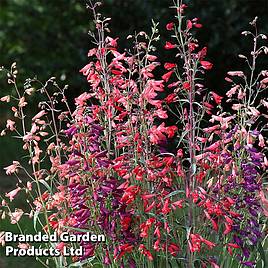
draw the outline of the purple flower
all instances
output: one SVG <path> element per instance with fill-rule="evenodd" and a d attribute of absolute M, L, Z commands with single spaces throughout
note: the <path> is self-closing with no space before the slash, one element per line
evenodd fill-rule
<path fill-rule="evenodd" d="M 76 126 L 73 126 L 69 128 L 70 129 L 65 130 L 65 134 L 70 137 L 77 133 L 77 129 Z"/>
<path fill-rule="evenodd" d="M 254 268 L 254 267 L 256 263 L 248 261 L 244 262 L 241 262 L 243 265 Z"/>
<path fill-rule="evenodd" d="M 131 259 L 130 257 L 128 264 L 129 262 L 129 267 L 132 268 L 136 268 L 137 267 L 135 262 L 132 257 Z"/>

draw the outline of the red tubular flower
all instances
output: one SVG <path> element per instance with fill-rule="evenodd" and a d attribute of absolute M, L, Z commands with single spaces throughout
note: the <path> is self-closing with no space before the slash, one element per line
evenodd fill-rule
<path fill-rule="evenodd" d="M 139 252 L 140 250 L 141 254 L 145 255 L 148 259 L 148 260 L 152 261 L 153 259 L 153 257 L 149 250 L 147 249 L 146 248 L 142 243 L 139 247 Z"/>
<path fill-rule="evenodd" d="M 202 237 L 201 241 L 206 244 L 209 248 L 210 249 L 211 249 L 216 246 L 216 244 L 210 241 L 203 238 Z"/>
<path fill-rule="evenodd" d="M 176 94 L 174 93 L 172 93 L 168 95 L 165 99 L 166 103 L 169 104 L 175 101 L 176 97 Z"/>
<path fill-rule="evenodd" d="M 168 214 L 171 210 L 169 207 L 169 201 L 171 201 L 167 198 L 164 203 L 164 205 L 162 209 L 162 213 L 164 214 Z"/>
<path fill-rule="evenodd" d="M 140 187 L 139 186 L 131 185 L 133 186 L 129 186 L 125 191 L 121 199 L 120 200 L 121 203 L 129 204 L 133 202 L 134 201 L 136 196 L 140 190 Z"/>
<path fill-rule="evenodd" d="M 198 28 L 202 28 L 204 26 L 202 24 L 198 23 L 194 23 L 194 25 L 193 23 L 194 27 Z"/>
<path fill-rule="evenodd" d="M 169 71 L 169 72 L 163 75 L 162 78 L 165 82 L 169 82 L 168 81 L 173 73 L 175 72 L 173 71 Z"/>
<path fill-rule="evenodd" d="M 169 247 L 168 245 L 168 250 L 171 255 L 175 257 L 178 253 L 180 251 L 180 247 L 176 244 L 174 243 L 170 243 Z"/>
<path fill-rule="evenodd" d="M 212 91 L 211 93 L 215 102 L 218 104 L 221 104 L 221 102 L 223 98 L 224 97 L 222 97 L 214 92 Z"/>
<path fill-rule="evenodd" d="M 155 221 L 155 218 L 151 217 L 153 218 L 149 218 L 146 222 L 143 222 L 140 226 L 141 231 L 140 236 L 141 237 L 148 237 L 148 232 L 152 225 Z"/>
<path fill-rule="evenodd" d="M 232 230 L 232 226 L 230 224 L 226 223 L 225 224 L 225 229 L 223 233 L 225 235 L 229 234 Z"/>
<path fill-rule="evenodd" d="M 154 244 L 153 248 L 155 249 L 153 250 L 159 251 L 160 249 L 160 245 L 159 247 L 160 243 L 160 239 L 157 239 Z"/>
<path fill-rule="evenodd" d="M 175 134 L 175 132 L 179 129 L 175 126 L 168 126 L 170 127 L 166 127 L 165 133 L 167 134 L 168 138 L 172 138 Z"/>
<path fill-rule="evenodd" d="M 200 63 L 202 67 L 206 70 L 208 70 L 212 69 L 213 65 L 213 64 L 208 61 L 205 61 L 201 60 Z"/>
<path fill-rule="evenodd" d="M 119 248 L 119 255 L 114 258 L 119 259 L 121 258 L 121 257 L 127 253 L 131 253 L 134 247 L 133 245 L 127 243 L 127 244 L 120 245 Z"/>
<path fill-rule="evenodd" d="M 174 26 L 174 24 L 175 23 L 171 22 L 166 25 L 166 29 L 169 31 L 173 30 Z"/>
<path fill-rule="evenodd" d="M 187 20 L 187 29 L 190 30 L 192 28 L 193 24 L 191 21 L 192 20 Z"/>
<path fill-rule="evenodd" d="M 166 70 L 170 70 L 176 67 L 176 64 L 174 63 L 165 63 L 164 67 Z"/>
<path fill-rule="evenodd" d="M 198 235 L 192 234 L 190 235 L 189 248 L 191 252 L 200 252 L 201 248 L 201 243 L 200 236 Z"/>
<path fill-rule="evenodd" d="M 179 208 L 183 208 L 182 202 L 183 204 L 184 200 L 179 200 L 177 201 L 172 203 L 171 205 L 174 210 L 178 207 Z"/>
<path fill-rule="evenodd" d="M 198 44 L 192 42 L 188 44 L 188 47 L 192 53 L 198 46 Z"/>
<path fill-rule="evenodd" d="M 227 249 L 230 255 L 232 256 L 233 254 L 233 250 L 231 249 L 236 248 L 234 249 L 240 248 L 240 246 L 234 243 L 228 243 L 227 247 L 228 245 Z"/>
<path fill-rule="evenodd" d="M 131 217 L 127 216 L 126 217 L 122 217 L 120 222 L 123 230 L 126 231 L 129 227 L 132 220 Z"/>
<path fill-rule="evenodd" d="M 147 207 L 144 211 L 147 213 L 151 211 L 155 206 L 155 201 L 153 201 L 152 204 Z"/>
<path fill-rule="evenodd" d="M 191 234 L 190 236 L 189 247 L 191 252 L 200 252 L 201 248 L 201 243 L 202 243 L 206 244 L 209 248 L 210 249 L 211 249 L 216 246 L 216 244 L 211 242 L 211 241 L 205 239 L 201 236 L 197 234 Z"/>
<path fill-rule="evenodd" d="M 155 234 L 159 239 L 161 237 L 161 233 L 159 227 L 160 226 L 157 226 L 154 232 L 154 236 Z"/>
<path fill-rule="evenodd" d="M 202 183 L 204 178 L 205 178 L 206 174 L 206 172 L 202 171 L 200 172 L 196 175 L 197 182 L 198 181 L 200 183 Z"/>
<path fill-rule="evenodd" d="M 190 90 L 191 86 L 191 84 L 187 81 L 182 83 L 184 84 L 182 85 L 185 90 Z"/>
<path fill-rule="evenodd" d="M 176 45 L 169 42 L 166 42 L 165 47 L 163 47 L 167 50 L 173 49 L 177 46 Z"/>
<path fill-rule="evenodd" d="M 207 52 L 207 47 L 205 47 L 201 49 L 198 53 L 198 58 L 201 60 L 206 56 Z"/>

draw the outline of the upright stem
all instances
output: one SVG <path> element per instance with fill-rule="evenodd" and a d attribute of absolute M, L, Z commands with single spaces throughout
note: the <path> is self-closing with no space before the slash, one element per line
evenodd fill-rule
<path fill-rule="evenodd" d="M 191 51 L 189 49 L 186 44 L 188 40 L 186 38 L 182 33 L 182 20 L 183 18 L 180 9 L 182 2 L 181 0 L 177 0 L 178 16 L 179 26 L 178 31 L 176 35 L 178 41 L 181 46 L 182 57 L 183 57 L 187 80 L 190 84 L 190 88 L 188 93 L 189 109 L 189 114 L 187 122 L 188 139 L 189 161 L 190 166 L 185 185 L 185 190 L 187 194 L 193 192 L 194 188 L 195 164 L 195 149 L 194 145 L 195 141 L 195 120 L 194 107 L 193 107 L 195 99 L 195 72 L 193 67 Z M 187 224 L 188 229 L 187 232 L 187 236 L 188 240 L 194 226 L 194 220 L 193 222 L 194 214 L 193 204 L 192 197 L 188 196 L 189 207 L 188 211 Z M 188 245 L 187 250 L 187 265 L 186 263 L 187 268 L 192 268 L 194 263 L 193 255 Z"/>
<path fill-rule="evenodd" d="M 190 165 L 188 178 L 187 183 L 187 185 L 189 193 L 193 192 L 194 188 L 194 179 L 195 167 L 194 169 L 195 161 L 195 149 L 194 145 L 195 137 L 195 122 L 193 105 L 194 99 L 194 81 L 193 81 L 191 72 L 190 70 L 188 75 L 190 84 L 191 85 L 189 95 L 189 117 L 188 121 L 189 133 L 188 137 L 189 153 Z M 193 228 L 194 223 L 193 222 L 193 202 L 191 197 L 188 198 L 189 203 L 188 224 L 188 226 L 189 230 Z M 193 255 L 188 246 L 187 252 L 188 258 L 188 262 L 187 266 L 190 268 L 193 267 Z"/>

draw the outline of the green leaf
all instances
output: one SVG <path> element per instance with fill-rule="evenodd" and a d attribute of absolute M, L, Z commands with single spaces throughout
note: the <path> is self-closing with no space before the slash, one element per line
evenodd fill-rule
<path fill-rule="evenodd" d="M 264 266 L 262 267 L 268 267 L 268 263 L 266 259 L 265 253 L 263 247 L 261 243 L 259 243 L 258 250 L 259 253 L 262 260 L 263 260 Z"/>
<path fill-rule="evenodd" d="M 175 195 L 180 194 L 178 193 L 183 193 L 186 191 L 181 190 L 177 190 L 172 192 L 166 196 L 165 197 L 164 199 L 166 199 Z"/>
<path fill-rule="evenodd" d="M 33 226 L 36 232 L 37 232 L 37 221 L 39 213 L 38 209 L 37 211 L 35 211 L 33 218 Z"/>
<path fill-rule="evenodd" d="M 94 256 L 90 258 L 89 258 L 82 262 L 78 261 L 80 262 L 76 262 L 69 265 L 68 268 L 73 267 L 81 267 L 85 264 L 87 264 L 92 263 L 92 262 L 95 258 L 95 256 Z"/>
<path fill-rule="evenodd" d="M 51 188 L 48 183 L 44 180 L 43 179 L 38 181 L 43 184 L 49 191 L 51 193 L 53 193 Z"/>
<path fill-rule="evenodd" d="M 89 232 L 89 230 L 83 229 L 72 227 L 67 226 L 63 226 L 64 228 L 76 231 L 83 232 Z"/>

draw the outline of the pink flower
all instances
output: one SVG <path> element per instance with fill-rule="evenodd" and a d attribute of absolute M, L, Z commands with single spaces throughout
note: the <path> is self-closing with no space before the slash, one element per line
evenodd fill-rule
<path fill-rule="evenodd" d="M 183 205 L 182 205 L 184 201 L 185 200 L 179 200 L 177 201 L 172 203 L 171 205 L 173 210 L 175 210 L 177 208 L 183 208 Z"/>
<path fill-rule="evenodd" d="M 198 58 L 201 60 L 206 56 L 207 52 L 207 47 L 203 47 L 198 53 Z"/>
<path fill-rule="evenodd" d="M 236 76 L 243 77 L 244 75 L 245 74 L 241 71 L 229 71 L 227 74 L 231 76 Z"/>
<path fill-rule="evenodd" d="M 149 61 L 155 61 L 157 58 L 157 56 L 152 55 L 148 55 L 146 56 Z"/>
<path fill-rule="evenodd" d="M 254 116 L 259 116 L 260 114 L 260 112 L 254 107 L 249 107 L 250 112 L 248 114 L 252 115 L 251 114 Z"/>
<path fill-rule="evenodd" d="M 30 192 L 32 189 L 32 183 L 28 181 L 27 182 L 27 188 Z"/>
<path fill-rule="evenodd" d="M 168 117 L 167 111 L 165 111 L 161 109 L 157 109 L 154 114 L 155 115 L 162 119 L 167 119 Z"/>
<path fill-rule="evenodd" d="M 162 123 L 159 127 L 153 126 L 149 131 L 149 136 L 150 140 L 152 143 L 153 144 L 157 144 L 161 141 L 166 140 L 166 138 L 164 134 L 163 133 L 165 132 L 165 128 L 164 127 Z"/>
<path fill-rule="evenodd" d="M 114 39 L 110 37 L 107 37 L 105 41 L 107 42 L 109 46 L 113 47 L 117 47 L 117 40 L 120 38 L 116 38 Z"/>
<path fill-rule="evenodd" d="M 168 247 L 168 251 L 169 251 L 171 255 L 175 257 L 178 253 L 180 251 L 180 247 L 177 245 L 173 243 L 171 243 Z"/>
<path fill-rule="evenodd" d="M 19 243 L 18 246 L 18 248 L 23 249 L 27 249 L 31 246 L 29 244 L 25 243 Z"/>
<path fill-rule="evenodd" d="M 218 141 L 214 143 L 213 144 L 206 148 L 204 149 L 207 151 L 213 151 L 217 150 L 221 143 L 221 141 Z"/>
<path fill-rule="evenodd" d="M 92 67 L 92 63 L 90 63 L 88 64 L 81 69 L 80 72 L 84 73 L 82 74 L 86 76 L 89 74 Z"/>
<path fill-rule="evenodd" d="M 90 49 L 88 53 L 88 57 L 90 57 L 96 54 L 97 50 L 96 48 L 92 48 L 94 49 Z"/>
<path fill-rule="evenodd" d="M 213 132 L 217 129 L 220 128 L 220 125 L 216 125 L 211 127 L 205 128 L 202 130 L 206 133 L 209 133 Z"/>
<path fill-rule="evenodd" d="M 15 126 L 15 122 L 9 119 L 8 118 L 6 125 L 7 129 L 11 129 L 9 130 L 14 131 L 15 129 L 14 124 Z"/>
<path fill-rule="evenodd" d="M 260 191 L 259 195 L 261 203 L 263 207 L 263 212 L 266 217 L 268 217 L 268 199 L 266 199 L 264 192 L 265 191 Z"/>
<path fill-rule="evenodd" d="M 174 102 L 175 101 L 177 96 L 176 95 L 175 93 L 172 93 L 168 95 L 165 99 L 165 100 L 168 104 Z"/>
<path fill-rule="evenodd" d="M 225 225 L 225 229 L 223 233 L 225 235 L 229 234 L 232 230 L 232 226 L 230 224 L 226 223 L 224 223 Z"/>
<path fill-rule="evenodd" d="M 240 100 L 244 98 L 246 95 L 246 93 L 242 91 L 242 90 L 240 87 L 238 94 L 238 99 L 240 99 Z"/>
<path fill-rule="evenodd" d="M 191 234 L 190 236 L 189 247 L 191 252 L 200 252 L 201 248 L 201 243 L 205 243 L 209 248 L 210 249 L 211 249 L 216 246 L 215 244 L 210 241 L 209 241 L 205 239 L 201 236 L 198 234 Z"/>
<path fill-rule="evenodd" d="M 21 189 L 19 186 L 18 188 L 17 188 L 13 190 L 8 193 L 5 194 L 5 196 L 9 198 L 11 202 L 12 201 L 13 201 L 15 197 Z"/>
<path fill-rule="evenodd" d="M 79 97 L 75 98 L 75 104 L 79 106 L 83 106 L 87 100 L 91 98 L 91 95 L 90 94 L 85 92 L 86 93 L 81 94 Z"/>
<path fill-rule="evenodd" d="M 161 106 L 161 101 L 159 100 L 154 100 L 154 99 L 157 95 L 157 93 L 155 91 L 161 92 L 164 91 L 163 86 L 163 80 L 159 81 L 150 80 L 147 84 L 144 90 L 144 91 L 141 95 L 140 102 L 143 99 L 147 100 L 149 103 L 160 108 Z"/>
<path fill-rule="evenodd" d="M 24 211 L 20 209 L 16 209 L 15 212 L 11 213 L 10 214 L 11 224 L 15 224 L 18 223 L 18 222 L 22 216 L 24 212 L 22 212 Z"/>
<path fill-rule="evenodd" d="M 114 258 L 117 260 L 121 258 L 121 257 L 127 253 L 131 253 L 134 247 L 133 245 L 127 243 L 127 244 L 120 245 L 119 248 L 119 255 Z"/>
<path fill-rule="evenodd" d="M 9 175 L 10 175 L 17 172 L 18 171 L 18 167 L 20 167 L 20 163 L 17 161 L 13 161 L 13 164 L 9 166 L 4 168 L 6 170 L 6 174 Z"/>
<path fill-rule="evenodd" d="M 230 98 L 231 97 L 233 96 L 231 95 L 234 95 L 240 87 L 241 86 L 237 85 L 233 87 L 226 93 L 226 96 Z"/>
<path fill-rule="evenodd" d="M 135 200 L 136 196 L 140 191 L 140 187 L 135 185 L 132 185 L 130 186 L 126 189 L 125 190 L 123 195 L 121 199 L 120 200 L 121 203 L 129 204 L 133 202 Z"/>
<path fill-rule="evenodd" d="M 60 250 L 62 253 L 64 246 L 65 248 L 65 243 L 63 242 L 61 242 L 56 245 L 56 249 Z"/>
<path fill-rule="evenodd" d="M 258 147 L 259 146 L 263 148 L 265 147 L 265 142 L 264 138 L 260 133 L 258 137 L 259 139 Z"/>
<path fill-rule="evenodd" d="M 261 102 L 263 105 L 264 106 L 268 109 L 268 102 L 264 100 L 261 100 Z"/>
<path fill-rule="evenodd" d="M 10 102 L 10 96 L 8 95 L 6 96 L 5 96 L 1 98 L 0 97 L 0 101 L 5 102 Z"/>
<path fill-rule="evenodd" d="M 41 111 L 35 115 L 32 119 L 32 121 L 36 121 L 35 120 L 40 118 L 47 113 L 43 110 Z"/>
<path fill-rule="evenodd" d="M 26 106 L 27 104 L 26 100 L 25 102 L 25 97 L 21 97 L 19 101 L 18 107 L 19 106 L 21 108 Z"/>
<path fill-rule="evenodd" d="M 237 111 L 243 107 L 243 105 L 241 104 L 233 104 L 232 107 L 233 110 Z"/>

